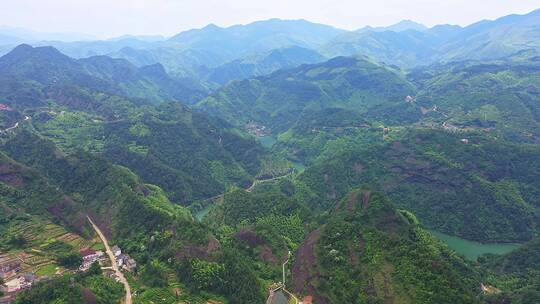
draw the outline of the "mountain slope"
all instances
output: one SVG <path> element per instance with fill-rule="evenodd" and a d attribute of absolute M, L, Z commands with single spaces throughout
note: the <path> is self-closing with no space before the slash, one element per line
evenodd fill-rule
<path fill-rule="evenodd" d="M 84 225 L 84 218 L 81 202 L 75 200 L 50 184 L 46 177 L 42 175 L 40 171 L 23 165 L 10 158 L 0 151 L 0 209 L 13 210 L 5 214 L 16 213 L 25 213 L 40 217 L 52 219 L 55 222 L 60 223 L 72 231 L 82 234 L 87 234 L 91 230 L 88 226 Z"/>
<path fill-rule="evenodd" d="M 518 142 L 538 142 L 539 135 L 538 131 L 540 113 L 537 105 L 540 101 L 540 88 L 538 84 L 540 77 L 540 65 L 537 59 L 532 58 L 515 60 L 486 62 L 466 62 L 443 65 L 436 65 L 432 67 L 418 69 L 407 75 L 420 89 L 413 104 L 422 114 L 423 120 L 457 127 L 459 130 L 476 129 L 497 134 Z"/>
<path fill-rule="evenodd" d="M 484 257 L 483 265 L 489 269 L 490 279 L 489 283 L 501 289 L 503 293 L 487 296 L 489 303 L 537 303 L 540 299 L 540 273 L 536 267 L 540 262 L 540 239 L 536 239 L 527 243 L 515 251 L 503 256 Z"/>
<path fill-rule="evenodd" d="M 76 60 L 64 55 L 52 47 L 43 47 L 33 48 L 27 45 L 22 45 L 0 58 L 0 75 L 5 81 L 0 92 L 4 97 L 13 94 L 12 87 L 22 87 L 21 90 L 27 90 L 31 87 L 45 95 L 56 89 L 66 87 L 84 87 L 99 92 L 131 98 L 140 98 L 151 104 L 165 100 L 187 100 L 198 99 L 203 95 L 204 91 L 186 86 L 170 77 L 161 69 L 138 69 L 125 60 L 114 60 L 108 57 L 93 57 L 86 59 Z"/>
<path fill-rule="evenodd" d="M 214 25 L 209 25 L 204 28 L 183 32 L 169 39 L 169 41 L 177 44 L 183 48 L 214 50 L 219 50 L 234 59 L 244 55 L 257 53 L 290 46 L 298 46 L 308 48 L 314 48 L 324 43 L 343 31 L 326 25 L 312 23 L 304 20 L 288 20 L 270 19 L 272 20 L 260 21 L 244 25 L 237 25 L 226 28 L 222 28 Z"/>
<path fill-rule="evenodd" d="M 421 229 L 413 216 L 404 211 L 398 212 L 385 197 L 367 190 L 357 190 L 348 194 L 328 217 L 326 223 L 315 230 L 308 236 L 305 243 L 296 251 L 294 264 L 292 269 L 294 290 L 299 294 L 313 296 L 316 303 L 476 303 L 476 294 L 479 287 L 478 279 L 474 271 L 426 232 Z"/>
<path fill-rule="evenodd" d="M 33 130 L 52 140 L 67 154 L 81 150 L 98 155 L 130 168 L 146 182 L 156 184 L 164 188 L 174 201 L 186 203 L 220 194 L 227 188 L 234 185 L 246 187 L 257 174 L 264 174 L 263 161 L 273 159 L 254 140 L 239 133 L 219 120 L 207 118 L 204 114 L 194 112 L 178 102 L 164 103 L 153 107 L 154 100 L 143 99 L 140 94 L 149 95 L 155 92 L 174 92 L 178 90 L 174 81 L 167 77 L 161 66 L 137 68 L 123 60 L 102 57 L 74 60 L 51 48 L 34 48 L 23 46 L 0 59 L 0 76 L 10 80 L 0 86 L 4 88 L 5 102 L 13 108 L 20 118 L 16 123 L 22 128 Z M 14 91 L 10 82 L 14 83 L 19 89 Z M 136 98 L 122 97 L 123 92 Z M 7 116 L 5 124 L 14 123 Z"/>
<path fill-rule="evenodd" d="M 503 58 L 524 50 L 539 50 L 540 25 L 540 9 L 524 15 L 511 15 L 491 21 L 482 21 L 463 28 L 457 26 L 441 25 L 428 29 L 409 27 L 404 27 L 405 30 L 394 30 L 390 28 L 365 28 L 359 31 L 346 33 L 336 37 L 325 45 L 321 47 L 320 52 L 328 56 L 341 56 L 366 55 L 378 61 L 401 66 L 407 68 L 443 61 L 443 62 L 469 60 L 486 60 Z"/>
<path fill-rule="evenodd" d="M 270 74 L 278 70 L 292 68 L 305 64 L 313 64 L 325 61 L 323 56 L 312 50 L 300 47 L 294 46 L 285 48 L 273 50 L 263 55 L 256 56 L 235 60 L 212 69 L 209 75 L 205 77 L 208 81 L 223 85 L 234 80 L 240 80 Z"/>
<path fill-rule="evenodd" d="M 487 242 L 499 241 L 505 242 L 528 241 L 539 234 L 540 207 L 538 203 L 538 183 L 535 176 L 540 162 L 540 151 L 536 145 L 518 145 L 486 136 L 483 132 L 471 132 L 459 134 L 441 130 L 419 129 L 396 129 L 389 132 L 382 142 L 379 136 L 361 136 L 355 141 L 345 140 L 326 146 L 312 166 L 306 169 L 299 179 L 311 189 L 305 194 L 313 206 L 331 204 L 352 189 L 376 180 L 378 189 L 385 192 L 398 206 L 414 213 L 427 227 L 472 240 Z"/>
<path fill-rule="evenodd" d="M 363 59 L 339 57 L 323 63 L 311 65 L 304 65 L 295 69 L 279 71 L 268 76 L 230 83 L 199 103 L 197 107 L 214 115 L 222 117 L 234 124 L 242 126 L 250 120 L 266 126 L 275 131 L 283 131 L 289 129 L 304 111 L 328 108 L 338 108 L 353 109 L 360 112 L 364 112 L 374 108 L 402 102 L 405 96 L 413 94 L 414 89 L 399 73 L 382 66 Z"/>
<path fill-rule="evenodd" d="M 133 279 L 153 287 L 146 290 L 133 285 L 139 299 L 154 298 L 156 291 L 164 291 L 167 295 L 168 279 L 177 280 L 174 270 L 181 261 L 196 258 L 207 258 L 218 259 L 223 265 L 224 272 L 223 282 L 237 287 L 234 294 L 226 289 L 220 289 L 218 293 L 233 298 L 235 302 L 244 304 L 261 302 L 263 297 L 261 284 L 258 278 L 252 273 L 251 266 L 236 254 L 227 253 L 206 227 L 195 221 L 185 208 L 172 204 L 160 188 L 155 186 L 141 183 L 138 177 L 124 167 L 116 166 L 104 159 L 85 153 L 74 153 L 66 155 L 59 151 L 52 142 L 43 139 L 29 132 L 21 131 L 2 145 L 0 149 L 44 176 L 52 188 L 67 193 L 79 202 L 81 215 L 75 223 L 82 227 L 88 222 L 84 216 L 88 213 L 110 240 L 122 247 L 124 253 L 128 253 L 137 260 L 139 272 L 134 275 Z M 45 290 L 51 298 L 62 293 L 58 286 L 65 286 L 63 278 L 55 277 Z M 0 182 L 0 208 L 4 208 L 5 182 L 13 184 L 14 179 L 3 178 Z M 71 216 L 77 216 L 77 212 L 71 212 L 67 205 L 57 205 L 51 214 L 65 212 Z M 45 207 L 46 201 L 33 201 L 35 212 L 42 216 L 48 216 L 39 209 Z M 186 297 L 190 300 L 204 301 L 191 293 L 186 292 L 181 299 Z M 20 300 L 35 299 L 30 293 L 22 293 Z M 205 294 L 204 299 L 210 299 L 215 296 Z M 11 204 L 16 203 L 11 198 L 7 197 Z M 34 216 L 32 212 L 24 216 Z M 11 222 L 13 216 L 6 219 Z M 39 288 L 33 291 L 43 290 Z"/>
<path fill-rule="evenodd" d="M 356 31 L 357 32 L 365 32 L 370 31 L 381 32 L 385 31 L 402 32 L 410 30 L 412 30 L 420 32 L 427 30 L 428 28 L 422 24 L 415 22 L 411 20 L 403 20 L 395 24 L 385 27 L 375 27 L 367 26 Z"/>
<path fill-rule="evenodd" d="M 321 53 L 327 56 L 348 56 L 363 55 L 371 57 L 378 61 L 401 66 L 406 67 L 416 66 L 420 63 L 430 62 L 433 55 L 436 51 L 436 46 L 431 43 L 429 33 L 421 32 L 410 30 L 401 32 L 389 31 L 381 31 L 383 32 L 368 30 L 370 31 L 354 32 L 348 33 L 341 35 L 328 43 L 320 49 Z"/>
<path fill-rule="evenodd" d="M 463 29 L 458 35 L 441 47 L 442 60 L 489 59 L 496 59 L 511 55 L 522 50 L 535 49 L 540 50 L 540 9 L 527 14 L 523 15 L 511 15 L 492 21 L 482 21 L 469 26 Z"/>

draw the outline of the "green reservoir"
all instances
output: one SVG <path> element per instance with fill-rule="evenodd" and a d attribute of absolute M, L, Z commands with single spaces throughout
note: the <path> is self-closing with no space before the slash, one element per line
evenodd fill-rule
<path fill-rule="evenodd" d="M 519 244 L 499 243 L 484 244 L 482 243 L 467 240 L 457 237 L 445 234 L 437 231 L 429 230 L 430 234 L 431 233 L 440 240 L 444 242 L 451 248 L 468 259 L 475 261 L 480 256 L 487 253 L 498 254 L 505 254 L 510 252 L 516 249 L 521 246 Z"/>
<path fill-rule="evenodd" d="M 276 139 L 274 137 L 270 136 L 264 136 L 262 137 L 258 137 L 259 140 L 262 145 L 267 148 L 271 148 L 274 144 L 276 141 Z"/>
<path fill-rule="evenodd" d="M 294 168 L 295 168 L 298 173 L 302 173 L 305 170 L 306 166 L 302 163 L 293 161 L 290 163 L 292 163 Z"/>

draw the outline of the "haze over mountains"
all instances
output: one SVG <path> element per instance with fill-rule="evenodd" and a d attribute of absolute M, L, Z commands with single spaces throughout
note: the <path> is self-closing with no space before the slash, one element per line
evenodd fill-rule
<path fill-rule="evenodd" d="M 125 36 L 107 40 L 83 39 L 0 28 L 0 154 L 0 273 L 9 287 L 0 282 L 0 298 L 10 303 L 125 303 L 124 287 L 113 279 L 110 263 L 118 263 L 128 278 L 134 303 L 247 304 L 288 302 L 323 303 L 527 304 L 540 302 L 540 90 L 540 9 L 524 15 L 512 15 L 467 26 L 441 25 L 428 28 L 409 19 L 387 27 L 369 27 L 348 31 L 303 20 L 269 20 L 222 28 L 213 24 L 165 38 Z M 104 248 L 87 219 L 97 224 L 111 243 L 121 247 L 123 255 L 99 260 L 102 268 L 86 263 Z M 31 284 L 19 289 L 22 273 L 36 273 L 36 278 L 26 275 Z"/>
<path fill-rule="evenodd" d="M 213 25 L 180 33 L 170 38 L 125 36 L 103 41 L 36 41 L 40 36 L 14 36 L 18 31 L 1 31 L 0 49 L 7 53 L 14 45 L 26 42 L 35 45 L 52 45 L 67 55 L 76 58 L 80 58 L 98 55 L 106 55 L 117 58 L 123 58 L 138 66 L 161 63 L 170 74 L 181 77 L 192 77 L 214 84 L 212 73 L 222 73 L 227 69 L 245 69 L 236 65 L 242 60 L 256 56 L 260 58 L 264 54 L 281 48 L 298 47 L 311 50 L 325 57 L 364 55 L 378 61 L 406 68 L 438 62 L 457 61 L 471 59 L 481 60 L 502 58 L 524 50 L 538 50 L 538 29 L 536 25 L 540 16 L 539 10 L 525 15 L 514 15 L 503 17 L 492 21 L 484 20 L 466 27 L 451 25 L 439 25 L 429 28 L 409 20 L 386 27 L 367 27 L 354 31 L 347 31 L 302 20 L 286 20 L 274 19 L 223 28 Z M 264 61 L 265 68 L 251 67 L 251 72 L 240 72 L 238 76 L 217 80 L 218 83 L 228 80 L 240 79 L 261 74 L 253 71 L 261 70 L 266 73 L 293 65 L 291 61 L 284 63 L 274 58 L 271 63 Z M 300 60 L 295 64 L 309 63 Z"/>

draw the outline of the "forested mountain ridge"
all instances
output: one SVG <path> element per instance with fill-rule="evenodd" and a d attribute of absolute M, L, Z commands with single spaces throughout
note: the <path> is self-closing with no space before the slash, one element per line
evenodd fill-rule
<path fill-rule="evenodd" d="M 393 303 L 476 303 L 475 295 L 479 278 L 475 271 L 459 258 L 455 256 L 426 232 L 421 229 L 413 215 L 402 211 L 396 211 L 388 199 L 367 189 L 353 191 L 344 197 L 330 214 L 325 224 L 310 233 L 304 244 L 296 251 L 297 257 L 292 272 L 295 291 L 301 294 L 313 294 L 315 303 L 356 303 L 386 301 Z M 452 286 L 447 289 L 440 286 Z"/>
<path fill-rule="evenodd" d="M 201 29 L 189 30 L 172 37 L 168 41 L 176 43 L 182 48 L 199 49 L 219 49 L 231 58 L 234 56 L 272 50 L 282 47 L 295 46 L 313 48 L 321 45 L 331 38 L 339 34 L 344 31 L 326 25 L 318 24 L 303 20 L 289 20 L 272 19 L 268 20 L 256 22 L 245 25 L 239 25 L 223 28 L 211 24 Z"/>
<path fill-rule="evenodd" d="M 492 20 L 484 20 L 465 27 L 445 24 L 427 28 L 420 24 L 408 20 L 386 27 L 367 27 L 354 31 L 347 31 L 303 20 L 287 20 L 273 19 L 223 28 L 215 25 L 209 25 L 203 28 L 184 31 L 170 38 L 150 39 L 128 36 L 101 41 L 39 41 L 20 39 L 6 39 L 7 45 L 0 48 L 8 51 L 18 43 L 25 42 L 38 46 L 54 46 L 69 56 L 80 58 L 102 55 L 126 59 L 139 67 L 159 63 L 164 66 L 167 72 L 188 82 L 195 80 L 209 82 L 204 85 L 212 87 L 217 84 L 206 77 L 214 68 L 282 48 L 299 47 L 310 49 L 329 57 L 342 56 L 368 56 L 379 62 L 398 65 L 404 68 L 411 68 L 441 61 L 452 62 L 472 59 L 483 60 L 499 59 L 526 50 L 538 50 L 537 37 L 538 10 L 525 15 L 511 15 Z M 244 79 L 243 71 L 236 75 L 229 75 L 234 79 Z M 300 61 L 296 65 L 304 63 Z"/>
<path fill-rule="evenodd" d="M 439 62 L 448 62 L 474 59 L 479 60 L 487 60 L 500 59 L 523 50 L 539 50 L 538 39 L 540 33 L 537 26 L 539 20 L 540 12 L 537 10 L 524 15 L 512 15 L 493 20 L 484 20 L 463 28 L 455 26 L 441 25 L 425 30 L 391 31 L 393 30 L 378 31 L 373 29 L 345 33 L 337 37 L 321 48 L 320 52 L 328 56 L 349 56 L 359 54 L 369 56 L 378 61 L 394 64 L 407 68 Z"/>
<path fill-rule="evenodd" d="M 219 258 L 225 255 L 209 230 L 194 220 L 187 209 L 171 203 L 159 187 L 141 183 L 138 177 L 125 168 L 117 166 L 104 159 L 82 152 L 71 153 L 66 155 L 56 149 L 52 142 L 42 139 L 27 131 L 20 131 L 0 148 L 22 163 L 43 174 L 44 184 L 49 185 L 54 193 L 60 193 L 58 202 L 50 193 L 44 193 L 46 189 L 36 189 L 28 178 L 18 181 L 13 176 L 8 180 L 3 173 L 0 201 L 1 209 L 8 208 L 8 214 L 0 217 L 0 229 L 4 231 L 4 226 L 16 221 L 30 221 L 22 215 L 13 215 L 9 208 L 32 216 L 55 219 L 59 219 L 63 222 L 71 223 L 80 229 L 87 226 L 86 214 L 90 215 L 107 236 L 136 259 L 145 285 L 151 288 L 165 287 L 168 279 L 166 275 L 170 274 L 175 278 L 174 270 L 183 259 L 199 257 L 225 259 L 226 270 L 233 271 L 238 268 L 239 259 Z M 69 281 L 69 274 L 54 279 L 49 283 L 38 284 L 18 298 L 24 301 L 52 301 L 64 297 L 69 301 L 77 301 L 81 291 L 66 289 L 62 282 Z M 0 239 L 0 248 L 10 251 L 14 245 L 15 250 L 22 248 L 33 251 L 30 247 L 34 240 L 28 239 L 26 233 Z M 4 170 L 7 166 L 18 167 L 12 161 L 2 155 L 1 165 Z M 235 282 L 247 282 L 256 286 L 260 286 L 255 277 L 245 277 Z M 104 297 L 103 291 L 107 285 L 93 286 L 92 291 Z M 243 297 L 262 298 L 262 290 L 257 296 L 253 296 L 254 288 Z M 152 297 L 152 290 L 145 296 L 144 289 L 140 291 L 142 297 Z M 118 299 L 116 291 L 113 299 L 106 303 L 116 303 Z M 67 246 L 65 241 L 55 241 L 58 246 Z M 204 301 L 187 294 L 188 300 Z M 61 191 L 71 196 L 62 198 Z M 80 260 L 80 253 L 71 253 Z M 40 255 L 47 255 L 46 251 L 41 251 Z M 251 303 L 248 299 L 241 303 Z M 24 202 L 33 202 L 25 206 Z M 245 275 L 250 270 L 243 270 Z M 229 277 L 226 282 L 233 282 Z M 50 200 L 52 205 L 46 205 Z M 175 233 L 181 229 L 182 233 Z M 37 228 L 44 229 L 42 225 Z M 47 211 L 41 211 L 46 207 Z"/>
<path fill-rule="evenodd" d="M 538 82 L 539 78 L 540 64 L 533 53 L 517 58 L 510 57 L 507 61 L 486 61 L 482 62 L 472 61 L 450 64 L 415 70 L 408 75 L 409 79 L 420 88 L 414 104 L 430 116 L 426 121 L 435 121 L 440 124 L 445 122 L 449 125 L 455 126 L 460 130 L 474 128 L 496 133 L 515 141 L 538 142 L 538 108 L 537 104 L 540 99 Z"/>
<path fill-rule="evenodd" d="M 337 57 L 326 62 L 312 65 L 303 65 L 297 68 L 279 71 L 267 76 L 242 81 L 232 82 L 197 104 L 198 108 L 222 118 L 239 127 L 253 120 L 275 131 L 283 131 L 292 126 L 297 119 L 304 111 L 331 108 L 341 108 L 364 112 L 404 102 L 406 96 L 414 94 L 414 88 L 400 72 L 372 62 L 362 58 Z"/>
<path fill-rule="evenodd" d="M 28 45 L 20 45 L 11 52 L 0 58 L 0 72 L 4 80 L 2 95 L 12 94 L 12 89 L 7 85 L 18 87 L 25 83 L 25 90 L 29 90 L 30 84 L 26 81 L 33 81 L 37 84 L 36 89 L 46 94 L 50 90 L 63 87 L 85 87 L 99 92 L 103 92 L 112 95 L 119 95 L 127 98 L 144 99 L 152 103 L 184 99 L 187 101 L 199 98 L 205 94 L 203 89 L 185 87 L 181 82 L 170 77 L 161 68 L 137 68 L 125 60 L 117 60 L 102 56 L 78 60 L 73 59 L 63 54 L 51 47 L 42 47 L 34 48 Z"/>
<path fill-rule="evenodd" d="M 492 256 L 485 259 L 482 262 L 484 266 L 488 267 L 491 281 L 488 283 L 498 286 L 504 287 L 504 292 L 493 296 L 490 300 L 494 303 L 508 302 L 515 303 L 533 303 L 538 302 L 540 298 L 537 291 L 540 289 L 540 274 L 536 266 L 539 262 L 540 254 L 540 239 L 534 239 L 526 244 L 521 248 L 505 256 Z"/>
<path fill-rule="evenodd" d="M 377 188 L 387 193 L 399 207 L 414 212 L 427 227 L 478 240 L 519 241 L 529 240 L 538 235 L 539 208 L 537 204 L 536 175 L 540 153 L 536 146 L 522 146 L 491 139 L 480 133 L 457 134 L 428 129 L 418 130 L 391 131 L 389 136 L 384 142 L 378 138 L 370 140 L 369 146 L 365 146 L 366 140 L 360 140 L 356 143 L 347 140 L 331 146 L 298 178 L 309 185 L 323 205 L 333 202 L 358 185 L 377 179 Z M 467 142 L 461 140 L 466 136 Z"/>
<path fill-rule="evenodd" d="M 67 152 L 79 150 L 100 154 L 119 164 L 126 165 L 142 176 L 146 182 L 158 184 L 171 194 L 173 200 L 186 203 L 194 200 L 218 195 L 231 185 L 247 186 L 254 177 L 272 167 L 271 157 L 256 142 L 233 130 L 218 119 L 209 120 L 205 115 L 192 111 L 180 103 L 164 103 L 161 98 L 169 94 L 186 92 L 158 66 L 137 68 L 125 61 L 102 56 L 78 60 L 71 59 L 52 48 L 33 48 L 23 45 L 0 59 L 0 77 L 7 80 L 1 89 L 3 101 L 11 109 L 3 120 L 4 124 L 11 127 L 13 113 L 19 113 L 17 124 L 22 124 L 23 117 L 32 117 L 35 129 L 58 144 Z M 185 172 L 198 172 L 195 179 Z"/>
<path fill-rule="evenodd" d="M 233 80 L 240 80 L 270 74 L 278 70 L 292 68 L 296 67 L 303 64 L 311 64 L 325 61 L 324 57 L 313 50 L 296 46 L 276 49 L 262 55 L 255 56 L 238 59 L 222 65 L 210 70 L 209 75 L 205 77 L 211 82 L 223 85 Z"/>
<path fill-rule="evenodd" d="M 87 215 L 123 253 L 115 259 L 133 258 L 137 267 L 123 267 L 135 303 L 248 304 L 302 301 L 306 303 L 440 303 L 525 304 L 537 302 L 540 223 L 540 132 L 540 70 L 537 40 L 538 11 L 465 26 L 440 25 L 430 29 L 408 20 L 389 27 L 359 29 L 352 33 L 305 21 L 270 20 L 223 28 L 214 25 L 182 33 L 170 39 L 126 37 L 101 42 L 51 43 L 79 59 L 69 57 L 54 47 L 21 45 L 0 59 L 0 267 L 2 274 L 8 261 L 22 261 L 20 273 L 8 274 L 9 287 L 20 283 L 22 273 L 34 273 L 42 281 L 19 293 L 16 303 L 119 303 L 123 288 L 108 277 L 108 262 L 86 269 L 81 255 L 104 248 L 88 221 Z"/>

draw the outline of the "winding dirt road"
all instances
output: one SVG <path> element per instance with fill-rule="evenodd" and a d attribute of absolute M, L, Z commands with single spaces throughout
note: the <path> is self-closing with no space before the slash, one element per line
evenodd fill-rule
<path fill-rule="evenodd" d="M 18 128 L 20 124 L 19 122 L 16 122 L 13 126 L 6 129 L 2 130 L 2 132 L 8 132 L 10 131 Z M 24 121 L 26 121 L 30 119 L 30 117 L 29 116 L 25 116 Z"/>
<path fill-rule="evenodd" d="M 109 257 L 111 261 L 112 267 L 120 281 L 124 286 L 126 293 L 124 304 L 132 304 L 131 291 L 130 286 L 127 280 L 123 274 L 118 267 L 115 256 L 110 247 L 106 238 L 99 228 L 94 223 L 88 215 L 87 218 L 102 241 L 106 249 L 106 252 Z"/>

